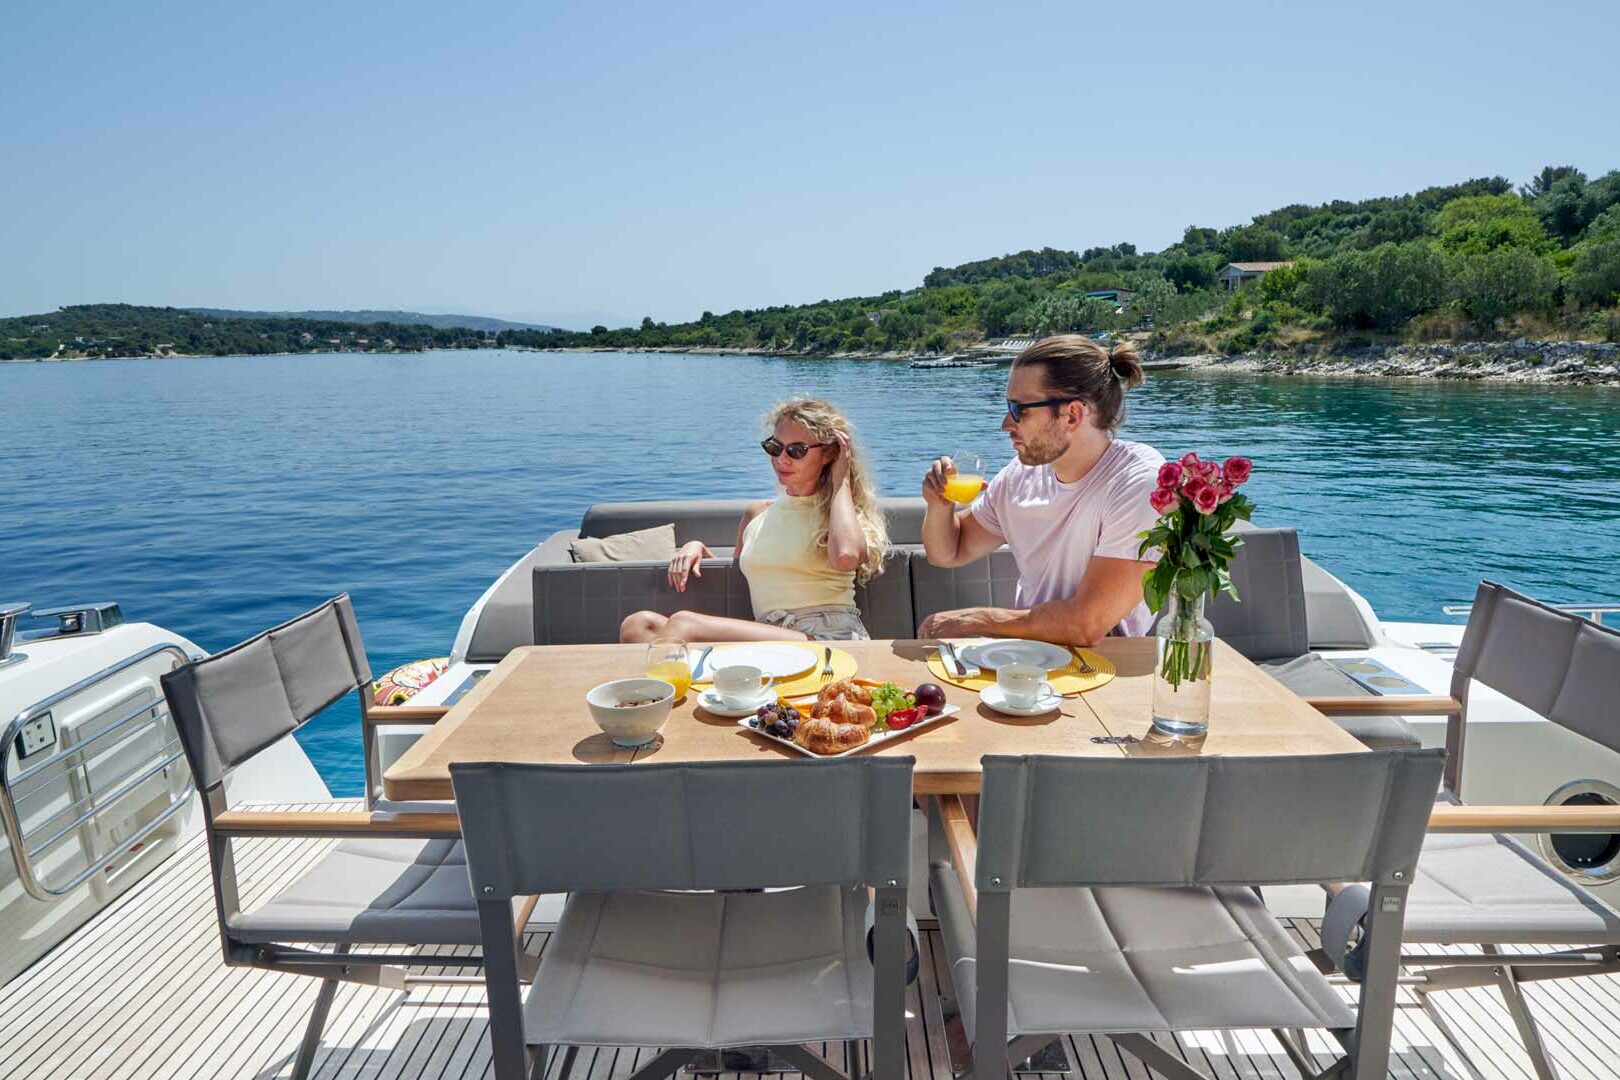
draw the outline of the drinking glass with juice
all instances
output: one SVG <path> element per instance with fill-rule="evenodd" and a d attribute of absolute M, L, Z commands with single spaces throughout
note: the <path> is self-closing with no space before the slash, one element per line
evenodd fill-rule
<path fill-rule="evenodd" d="M 684 698 L 691 686 L 691 672 L 687 644 L 680 639 L 657 639 L 649 645 L 644 673 L 648 677 L 666 681 L 674 686 L 677 699 Z"/>
<path fill-rule="evenodd" d="M 947 499 L 960 505 L 967 505 L 973 502 L 986 486 L 985 471 L 985 464 L 982 458 L 973 455 L 952 458 L 956 471 L 947 477 L 943 492 Z"/>

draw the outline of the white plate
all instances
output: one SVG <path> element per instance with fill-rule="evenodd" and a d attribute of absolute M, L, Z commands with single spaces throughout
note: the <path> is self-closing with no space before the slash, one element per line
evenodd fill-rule
<path fill-rule="evenodd" d="M 958 648 L 958 654 L 969 663 L 991 671 L 1016 663 L 1031 664 L 1049 672 L 1062 669 L 1073 663 L 1074 657 L 1070 651 L 1060 646 L 1040 641 L 1004 639 L 976 643 Z"/>
<path fill-rule="evenodd" d="M 1033 706 L 1025 708 L 1014 707 L 1007 702 L 999 685 L 993 684 L 979 691 L 980 697 L 984 704 L 995 711 L 1016 716 L 1037 716 L 1056 711 L 1060 706 L 1063 699 L 1048 687 L 1044 689 L 1041 696 Z"/>
<path fill-rule="evenodd" d="M 837 754 L 818 754 L 800 746 L 788 738 L 780 738 L 761 729 L 750 727 L 746 718 L 739 719 L 738 723 L 741 728 L 791 750 L 815 758 L 835 758 L 863 752 L 898 738 L 906 737 L 960 711 L 960 707 L 949 703 L 940 713 L 929 716 L 899 731 L 875 731 L 865 743 Z"/>
<path fill-rule="evenodd" d="M 729 718 L 753 716 L 761 706 L 774 702 L 776 698 L 775 693 L 768 688 L 762 688 L 758 696 L 750 703 L 745 706 L 732 706 L 725 704 L 717 693 L 712 688 L 701 691 L 696 702 L 706 711 L 714 715 Z"/>
<path fill-rule="evenodd" d="M 800 675 L 808 671 L 818 663 L 820 654 L 810 647 L 779 643 L 743 643 L 718 647 L 710 655 L 704 667 L 704 679 L 709 680 L 716 669 L 728 666 L 754 666 L 773 679 L 778 680 Z"/>

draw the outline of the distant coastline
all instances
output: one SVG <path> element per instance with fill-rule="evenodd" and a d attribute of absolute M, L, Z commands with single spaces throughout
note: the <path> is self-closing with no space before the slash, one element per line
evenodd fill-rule
<path fill-rule="evenodd" d="M 1345 347 L 1309 346 L 1287 353 L 1248 352 L 1231 355 L 1143 351 L 1149 370 L 1174 368 L 1218 374 L 1336 378 L 1389 378 L 1547 385 L 1620 386 L 1620 343 L 1518 340 L 1513 342 L 1470 342 L 1435 344 L 1392 344 Z M 786 359 L 902 362 L 933 357 L 910 352 L 816 353 L 736 347 L 669 346 L 657 347 L 542 347 L 511 345 L 488 345 L 502 351 L 571 354 L 612 353 L 725 356 L 758 356 Z M 232 355 L 317 357 L 336 353 L 385 355 L 431 352 L 470 351 L 463 346 L 413 349 L 332 349 L 249 354 L 151 353 L 122 356 L 68 356 L 0 359 L 0 364 L 51 364 L 134 359 L 182 359 L 227 358 Z"/>

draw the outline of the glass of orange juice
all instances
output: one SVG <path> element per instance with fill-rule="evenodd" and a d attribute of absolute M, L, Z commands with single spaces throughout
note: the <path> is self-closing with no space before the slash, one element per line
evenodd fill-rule
<path fill-rule="evenodd" d="M 667 681 L 674 686 L 677 699 L 685 698 L 691 684 L 691 671 L 687 642 L 677 638 L 656 638 L 648 647 L 644 674 L 648 677 Z"/>
<path fill-rule="evenodd" d="M 947 499 L 960 505 L 968 505 L 976 499 L 986 486 L 984 458 L 971 454 L 958 457 L 951 458 L 956 471 L 947 477 L 943 492 Z"/>

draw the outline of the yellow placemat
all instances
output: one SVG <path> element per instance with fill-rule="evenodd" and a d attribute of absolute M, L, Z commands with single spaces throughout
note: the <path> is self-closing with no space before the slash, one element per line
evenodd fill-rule
<path fill-rule="evenodd" d="M 1078 663 L 1072 661 L 1067 667 L 1048 674 L 1048 681 L 1056 693 L 1063 694 L 1093 690 L 1114 679 L 1116 668 L 1108 659 L 1092 650 L 1070 650 L 1080 653 L 1094 670 L 1094 674 L 1081 674 Z M 967 689 L 978 691 L 996 683 L 995 672 L 983 672 L 978 676 L 963 679 L 951 674 L 937 654 L 928 658 L 928 668 L 940 680 Z"/>
<path fill-rule="evenodd" d="M 776 684 L 775 689 L 779 697 L 794 697 L 817 693 L 822 685 L 821 671 L 822 663 L 820 658 L 823 654 L 818 651 L 818 660 L 813 669 L 804 675 Z M 856 674 L 858 667 L 855 658 L 845 651 L 835 648 L 831 651 L 834 673 L 832 682 L 852 677 Z"/>

